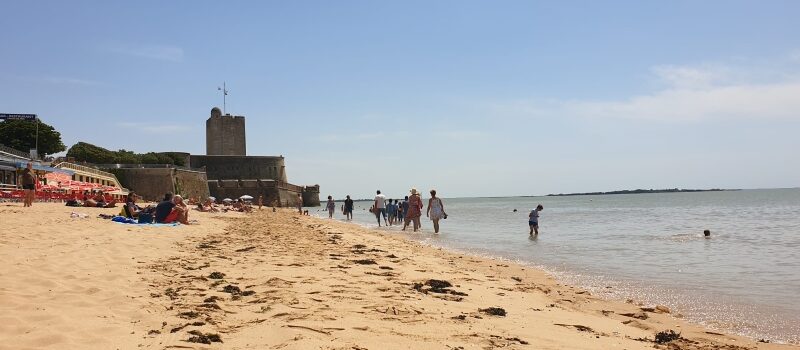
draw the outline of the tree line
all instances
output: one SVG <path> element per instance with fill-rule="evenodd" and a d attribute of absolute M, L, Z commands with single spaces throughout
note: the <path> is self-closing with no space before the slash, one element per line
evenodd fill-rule
<path fill-rule="evenodd" d="M 68 149 L 66 157 L 74 159 L 79 162 L 85 162 L 97 164 L 167 164 L 179 166 L 186 166 L 185 161 L 185 156 L 179 153 L 173 152 L 150 152 L 141 154 L 123 149 L 117 151 L 113 151 L 84 142 L 79 142 Z"/>
<path fill-rule="evenodd" d="M 179 166 L 187 166 L 185 156 L 175 152 L 150 152 L 141 154 L 122 149 L 113 151 L 84 142 L 79 142 L 68 149 L 66 157 L 74 158 L 76 162 L 85 162 L 97 164 L 167 164 Z M 24 120 L 5 120 L 0 122 L 0 144 L 25 152 L 36 147 L 37 127 L 37 122 Z M 61 139 L 61 134 L 48 124 L 38 121 L 38 149 L 41 157 L 65 151 L 66 148 Z"/>

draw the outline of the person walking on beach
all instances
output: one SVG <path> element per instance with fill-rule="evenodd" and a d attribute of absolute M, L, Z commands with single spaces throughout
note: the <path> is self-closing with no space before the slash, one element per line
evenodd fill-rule
<path fill-rule="evenodd" d="M 374 211 L 374 215 L 375 213 L 378 223 L 379 228 L 381 225 L 381 217 L 383 217 L 385 226 L 389 224 L 387 223 L 386 204 L 386 196 L 382 195 L 380 190 L 377 190 L 377 194 L 374 200 L 374 206 L 373 204 Z"/>
<path fill-rule="evenodd" d="M 442 219 L 447 217 L 447 214 L 445 213 L 442 200 L 436 196 L 436 189 L 430 190 L 431 197 L 429 200 L 429 204 L 427 209 L 426 214 L 433 222 L 434 229 L 435 233 L 439 233 L 439 221 Z"/>
<path fill-rule="evenodd" d="M 35 199 L 36 178 L 33 172 L 32 163 L 27 163 L 26 167 L 23 171 L 21 175 L 22 185 L 24 192 L 24 207 L 31 207 Z"/>
<path fill-rule="evenodd" d="M 352 220 L 353 216 L 353 212 L 354 204 L 353 200 L 351 199 L 349 195 L 347 195 L 345 200 L 344 203 L 343 211 L 346 216 L 346 220 Z"/>
<path fill-rule="evenodd" d="M 403 230 L 408 226 L 409 222 L 413 222 L 413 229 L 415 233 L 420 227 L 420 222 L 421 210 L 423 207 L 422 201 L 420 196 L 415 187 L 410 190 L 411 195 L 408 200 L 408 212 L 407 212 Z"/>
<path fill-rule="evenodd" d="M 531 211 L 529 215 L 529 219 L 530 235 L 533 236 L 538 236 L 538 226 L 539 212 L 543 210 L 543 207 L 540 203 L 535 209 Z"/>
<path fill-rule="evenodd" d="M 332 219 L 335 211 L 335 203 L 332 198 L 333 197 L 329 195 L 328 198 L 326 208 L 327 206 L 328 216 L 329 214 L 329 219 Z"/>
<path fill-rule="evenodd" d="M 302 195 L 300 194 L 298 194 L 297 199 L 297 204 L 296 204 L 298 211 L 298 213 L 302 215 L 303 213 L 302 209 L 303 203 Z"/>

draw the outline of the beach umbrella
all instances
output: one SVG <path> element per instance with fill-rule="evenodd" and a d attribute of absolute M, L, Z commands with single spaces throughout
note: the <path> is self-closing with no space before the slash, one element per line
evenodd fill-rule
<path fill-rule="evenodd" d="M 229 198 L 225 198 L 224 200 L 223 198 L 223 202 L 230 202 L 233 200 Z"/>
<path fill-rule="evenodd" d="M 253 198 L 252 196 L 248 195 L 241 195 L 243 196 L 239 197 L 240 199 L 245 200 L 252 200 Z"/>

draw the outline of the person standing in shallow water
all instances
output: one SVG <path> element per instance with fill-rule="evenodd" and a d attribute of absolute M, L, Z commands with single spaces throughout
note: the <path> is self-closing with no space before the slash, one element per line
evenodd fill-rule
<path fill-rule="evenodd" d="M 423 206 L 421 198 L 415 187 L 410 190 L 411 195 L 408 201 L 408 211 L 406 215 L 406 219 L 403 230 L 406 228 L 409 222 L 413 222 L 413 229 L 415 233 L 420 227 L 420 222 L 421 210 Z"/>
<path fill-rule="evenodd" d="M 445 213 L 443 203 L 440 198 L 436 197 L 437 190 L 433 189 L 430 192 L 431 196 L 426 214 L 433 222 L 435 233 L 439 233 L 439 221 L 442 219 L 447 217 L 447 214 Z"/>
<path fill-rule="evenodd" d="M 530 235 L 533 236 L 537 236 L 538 234 L 538 226 L 539 212 L 543 210 L 543 207 L 540 203 L 535 209 L 531 211 L 529 215 L 529 219 Z"/>
<path fill-rule="evenodd" d="M 345 200 L 344 202 L 343 211 L 346 216 L 347 221 L 352 220 L 353 216 L 353 212 L 354 204 L 353 200 L 351 199 L 349 195 L 347 195 Z"/>
<path fill-rule="evenodd" d="M 375 214 L 378 222 L 378 226 L 381 227 L 381 217 L 383 217 L 385 225 L 388 225 L 387 219 L 386 208 L 386 199 L 385 195 L 381 194 L 380 190 L 377 189 L 373 207 L 374 209 L 374 214 Z"/>
<path fill-rule="evenodd" d="M 327 209 L 329 216 L 329 218 L 333 218 L 333 217 L 335 210 L 335 203 L 332 198 L 333 197 L 329 195 L 328 197 L 327 204 Z"/>

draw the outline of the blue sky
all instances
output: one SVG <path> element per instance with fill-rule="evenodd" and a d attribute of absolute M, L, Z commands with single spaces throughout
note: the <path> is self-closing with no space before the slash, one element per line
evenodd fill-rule
<path fill-rule="evenodd" d="M 67 146 L 82 140 L 112 149 L 205 153 L 204 124 L 212 107 L 223 104 L 218 88 L 226 80 L 229 90 L 227 112 L 247 117 L 247 146 L 249 155 L 285 155 L 291 183 L 322 185 L 322 195 L 368 197 L 380 188 L 391 197 L 405 194 L 411 186 L 424 190 L 436 187 L 444 197 L 542 194 L 639 188 L 753 188 L 798 186 L 800 175 L 800 28 L 797 24 L 800 1 L 671 1 L 667 2 L 521 1 L 263 1 L 237 2 L 205 1 L 71 2 L 4 2 L 4 28 L 0 35 L 0 112 L 35 113 L 60 131 Z"/>

